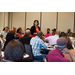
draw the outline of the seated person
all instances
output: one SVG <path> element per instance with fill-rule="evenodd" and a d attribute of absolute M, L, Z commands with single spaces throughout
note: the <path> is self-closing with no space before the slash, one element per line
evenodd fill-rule
<path fill-rule="evenodd" d="M 30 44 L 30 41 L 32 37 L 30 37 L 30 33 L 31 33 L 29 29 L 28 28 L 25 32 L 25 36 L 18 40 L 24 45 L 25 44 Z"/>
<path fill-rule="evenodd" d="M 54 36 L 50 36 L 46 38 L 45 37 L 45 41 L 49 43 L 49 47 L 50 46 L 57 44 L 57 39 L 59 39 L 60 31 L 58 30 L 56 30 L 56 32 Z"/>
<path fill-rule="evenodd" d="M 53 35 L 50 33 L 50 29 L 48 27 L 47 32 L 45 35 L 46 38 Z"/>
<path fill-rule="evenodd" d="M 22 28 L 18 28 L 17 31 L 17 32 L 15 36 L 15 37 L 19 37 L 19 39 L 23 37 L 22 34 Z"/>
<path fill-rule="evenodd" d="M 72 45 L 75 50 L 75 32 L 73 32 L 71 37 L 70 37 L 72 44 Z"/>
<path fill-rule="evenodd" d="M 67 36 L 65 32 L 61 32 L 59 37 L 63 37 L 66 38 L 67 42 L 67 48 L 69 49 L 73 49 L 71 40 L 70 40 L 69 36 Z"/>
<path fill-rule="evenodd" d="M 4 43 L 4 48 L 3 48 L 4 50 L 6 46 L 11 40 L 15 39 L 14 33 L 15 32 L 11 31 L 7 34 L 5 44 Z"/>
<path fill-rule="evenodd" d="M 4 53 L 4 59 L 1 61 L 8 62 L 15 62 L 22 61 L 24 52 L 23 49 L 24 51 L 23 45 L 17 40 L 13 40 L 9 42 L 6 47 Z"/>
<path fill-rule="evenodd" d="M 33 37 L 31 34 L 31 32 L 29 28 L 25 29 L 30 31 L 30 33 L 29 37 Z M 23 38 L 25 35 L 26 34 L 23 34 Z"/>
<path fill-rule="evenodd" d="M 35 36 L 35 37 L 31 39 L 30 44 L 31 46 L 32 44 L 33 52 L 34 60 L 39 60 L 43 61 L 43 57 L 46 57 L 47 54 L 41 54 L 40 52 L 42 47 L 45 49 L 47 49 L 47 46 L 45 45 L 43 40 L 42 39 L 43 33 L 40 31 L 37 32 L 37 36 Z"/>
<path fill-rule="evenodd" d="M 66 35 L 70 37 L 71 37 L 72 31 L 71 33 L 71 29 L 68 29 Z"/>
<path fill-rule="evenodd" d="M 55 35 L 56 31 L 55 27 L 52 31 L 52 35 Z"/>
<path fill-rule="evenodd" d="M 59 36 L 59 37 L 63 37 L 64 35 L 64 37 L 67 36 L 65 32 L 61 32 Z"/>
<path fill-rule="evenodd" d="M 5 26 L 4 30 L 0 33 L 1 37 L 2 35 L 5 40 L 6 38 L 6 34 L 7 36 L 8 30 L 10 28 L 6 27 Z"/>
<path fill-rule="evenodd" d="M 16 27 L 13 27 L 13 31 L 16 35 Z"/>
<path fill-rule="evenodd" d="M 13 29 L 9 29 L 9 32 L 13 32 Z"/>
<path fill-rule="evenodd" d="M 64 56 L 62 52 L 64 52 L 65 49 L 64 48 L 66 47 L 67 41 L 64 37 L 62 37 L 58 39 L 57 42 L 57 47 L 53 50 L 50 51 L 47 56 L 46 59 L 48 62 L 69 62 L 71 61 L 66 58 Z"/>
<path fill-rule="evenodd" d="M 0 38 L 0 45 L 1 45 L 0 49 L 2 50 L 4 46 L 4 43 L 1 37 Z"/>

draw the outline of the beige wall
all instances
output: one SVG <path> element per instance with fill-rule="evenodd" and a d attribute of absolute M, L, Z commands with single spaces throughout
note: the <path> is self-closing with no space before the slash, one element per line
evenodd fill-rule
<path fill-rule="evenodd" d="M 70 30 L 73 31 L 74 23 L 74 12 L 58 12 L 58 29 L 62 31 L 65 31 L 66 32 L 68 28 L 72 29 Z"/>
<path fill-rule="evenodd" d="M 5 12 L 5 26 L 8 26 L 8 12 Z"/>
<path fill-rule="evenodd" d="M 26 28 L 31 28 L 32 25 L 33 27 L 34 20 L 38 20 L 39 22 L 39 27 L 40 25 L 40 12 L 27 12 L 26 15 Z"/>
<path fill-rule="evenodd" d="M 0 12 L 0 33 L 6 25 L 7 27 L 8 25 L 8 12 Z"/>
<path fill-rule="evenodd" d="M 19 28 L 20 26 L 22 29 L 24 33 L 25 31 L 25 12 L 13 12 L 12 23 L 12 28 L 15 27 Z"/>
<path fill-rule="evenodd" d="M 21 27 L 22 27 L 24 33 L 26 28 L 31 28 L 31 26 L 33 26 L 34 19 L 35 21 L 36 19 L 39 20 L 39 27 L 40 25 L 40 12 L 25 12 L 27 13 L 23 12 L 10 12 L 10 16 L 9 17 L 10 17 L 9 24 L 9 28 L 18 27 L 16 28 Z M 67 29 L 70 28 L 71 28 L 72 32 L 74 28 L 74 12 L 58 12 L 58 29 L 61 31 L 65 31 L 65 33 Z M 57 14 L 57 12 L 42 12 L 41 25 L 41 29 L 45 35 L 47 28 L 50 28 L 52 30 L 54 28 L 56 28 Z M 8 26 L 8 16 L 8 12 L 0 12 L 0 30 L 1 32 L 4 26 Z M 25 25 L 26 23 L 26 27 L 25 29 Z M 4 15 L 5 13 L 5 17 Z"/>
<path fill-rule="evenodd" d="M 41 29 L 44 34 L 46 34 L 47 30 L 47 28 L 50 28 L 50 32 L 53 28 L 56 28 L 56 22 L 57 12 L 43 12 L 42 14 L 42 18 Z"/>
<path fill-rule="evenodd" d="M 4 12 L 0 12 L 0 33 L 3 29 L 4 25 Z"/>

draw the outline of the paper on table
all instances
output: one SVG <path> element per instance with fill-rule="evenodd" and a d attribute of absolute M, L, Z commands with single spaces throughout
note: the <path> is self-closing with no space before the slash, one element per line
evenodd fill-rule
<path fill-rule="evenodd" d="M 5 52 L 1 51 L 2 57 L 4 57 L 4 53 Z"/>
<path fill-rule="evenodd" d="M 26 58 L 29 57 L 29 56 L 30 55 L 26 54 L 22 57 Z M 5 52 L 1 51 L 2 57 L 4 57 L 4 53 Z"/>

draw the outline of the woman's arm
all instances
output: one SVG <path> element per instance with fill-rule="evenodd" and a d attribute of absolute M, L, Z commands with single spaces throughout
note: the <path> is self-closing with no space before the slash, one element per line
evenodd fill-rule
<path fill-rule="evenodd" d="M 72 61 L 73 62 L 75 62 L 75 59 L 68 50 L 69 49 L 65 48 L 61 51 L 64 52 L 62 53 L 69 54 Z"/>
<path fill-rule="evenodd" d="M 31 33 L 33 36 L 35 32 L 36 34 L 35 26 L 32 26 L 31 29 Z"/>

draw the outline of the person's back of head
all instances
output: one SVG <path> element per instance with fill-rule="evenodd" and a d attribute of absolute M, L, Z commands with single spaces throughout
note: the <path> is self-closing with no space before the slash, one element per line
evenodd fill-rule
<path fill-rule="evenodd" d="M 60 35 L 60 30 L 56 30 L 56 33 L 54 34 Z"/>
<path fill-rule="evenodd" d="M 42 38 L 43 35 L 42 31 L 38 31 L 37 34 L 38 37 Z"/>
<path fill-rule="evenodd" d="M 29 36 L 31 32 L 30 33 L 30 29 L 26 29 L 25 34 L 25 35 Z"/>
<path fill-rule="evenodd" d="M 14 32 L 12 31 L 8 33 L 6 37 L 7 42 L 8 40 L 11 41 L 9 40 L 15 39 Z"/>
<path fill-rule="evenodd" d="M 73 38 L 75 38 L 75 32 L 73 32 L 72 35 Z"/>
<path fill-rule="evenodd" d="M 56 46 L 60 51 L 65 48 L 67 44 L 67 40 L 63 37 L 60 37 L 57 41 L 57 46 Z"/>
<path fill-rule="evenodd" d="M 22 44 L 17 40 L 13 40 L 9 42 L 6 47 L 4 53 L 4 58 L 5 60 L 16 61 L 21 61 L 23 58 L 24 49 Z"/>
<path fill-rule="evenodd" d="M 67 36 L 65 32 L 61 32 L 59 36 L 60 37 Z"/>

